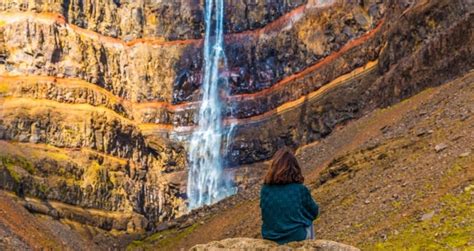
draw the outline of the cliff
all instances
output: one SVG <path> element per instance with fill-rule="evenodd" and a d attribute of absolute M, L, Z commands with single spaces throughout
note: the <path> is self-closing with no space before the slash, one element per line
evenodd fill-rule
<path fill-rule="evenodd" d="M 16 193 L 30 211 L 76 222 L 106 230 L 126 231 L 134 233 L 153 229 L 186 213 L 185 203 L 187 140 L 196 123 L 196 114 L 200 99 L 203 39 L 203 1 L 52 1 L 0 1 L 0 188 Z M 227 156 L 228 172 L 233 172 L 240 190 L 252 186 L 262 171 L 261 166 L 240 166 L 265 161 L 281 146 L 301 147 L 328 137 L 335 129 L 376 109 L 392 105 L 427 88 L 437 86 L 473 69 L 473 3 L 467 0 L 405 1 L 276 1 L 233 1 L 226 9 L 226 54 L 228 58 L 228 71 L 224 73 L 230 80 L 231 95 L 225 99 L 231 106 L 225 113 L 225 125 L 235 125 Z"/>

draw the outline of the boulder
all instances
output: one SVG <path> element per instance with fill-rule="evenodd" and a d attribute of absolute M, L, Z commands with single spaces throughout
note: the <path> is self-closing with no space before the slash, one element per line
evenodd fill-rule
<path fill-rule="evenodd" d="M 308 250 L 331 251 L 356 251 L 361 249 L 344 244 L 332 241 L 326 240 L 309 240 L 298 242 L 294 242 L 284 245 L 279 245 L 276 243 L 268 240 L 247 238 L 231 238 L 223 240 L 211 242 L 207 244 L 203 244 L 197 245 L 191 248 L 190 251 L 195 251 L 240 250 L 257 250 L 261 251 L 272 250 L 297 250 L 301 251 Z"/>

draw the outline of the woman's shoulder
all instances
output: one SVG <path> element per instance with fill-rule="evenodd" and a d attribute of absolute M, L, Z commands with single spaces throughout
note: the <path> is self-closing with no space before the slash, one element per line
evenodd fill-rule
<path fill-rule="evenodd" d="M 306 186 L 300 183 L 291 183 L 287 184 L 276 185 L 270 184 L 263 184 L 261 189 L 262 191 L 267 190 L 275 190 L 290 189 L 307 190 Z"/>
<path fill-rule="evenodd" d="M 309 193 L 309 189 L 303 184 L 301 183 L 290 183 L 292 184 L 288 184 L 288 189 L 293 191 L 297 191 L 302 194 Z"/>

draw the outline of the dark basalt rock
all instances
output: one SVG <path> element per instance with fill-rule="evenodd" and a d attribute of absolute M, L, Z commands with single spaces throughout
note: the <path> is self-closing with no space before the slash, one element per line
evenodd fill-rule
<path fill-rule="evenodd" d="M 371 16 L 363 9 L 347 7 L 343 8 L 325 9 L 326 15 L 331 15 L 331 19 L 327 20 L 319 16 L 320 12 L 312 13 L 310 9 L 303 13 L 304 17 L 291 17 L 281 25 L 280 29 L 270 30 L 259 33 L 251 33 L 233 38 L 231 34 L 226 42 L 226 54 L 228 61 L 228 72 L 225 73 L 229 78 L 231 88 L 230 95 L 253 93 L 269 88 L 286 77 L 299 72 L 341 48 L 351 40 L 361 36 L 374 27 L 380 22 L 381 17 Z M 189 48 L 175 67 L 178 73 L 175 82 L 173 98 L 176 103 L 195 100 L 199 100 L 199 87 L 202 61 L 200 56 L 202 49 L 198 48 Z M 321 44 L 320 48 L 314 50 L 309 43 Z M 350 35 L 340 36 L 348 29 L 354 30 Z M 365 20 L 356 22 L 355 17 Z M 320 34 L 317 29 L 325 29 Z M 306 31 L 308 35 L 299 34 Z M 332 36 L 337 33 L 337 39 Z M 297 16 L 302 14 L 293 14 Z"/>

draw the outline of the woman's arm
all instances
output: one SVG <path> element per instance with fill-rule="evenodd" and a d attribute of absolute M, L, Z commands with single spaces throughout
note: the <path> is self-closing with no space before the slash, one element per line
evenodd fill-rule
<path fill-rule="evenodd" d="M 319 213 L 319 206 L 314 200 L 311 195 L 310 191 L 305 187 L 304 186 L 303 205 L 314 220 L 315 219 L 318 217 Z"/>

